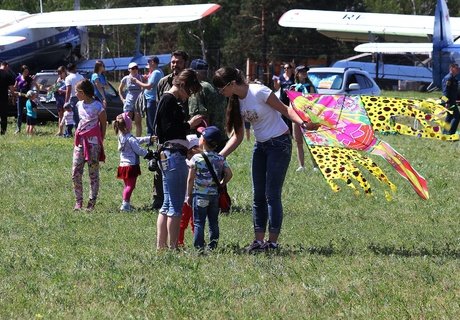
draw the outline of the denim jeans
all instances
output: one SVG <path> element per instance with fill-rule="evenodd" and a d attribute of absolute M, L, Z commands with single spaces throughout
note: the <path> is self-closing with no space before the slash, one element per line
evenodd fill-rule
<path fill-rule="evenodd" d="M 26 107 L 26 103 L 28 99 L 28 98 L 21 96 L 20 95 L 17 101 L 17 131 L 20 131 L 21 129 L 23 117 L 23 114 Z"/>
<path fill-rule="evenodd" d="M 179 152 L 171 152 L 166 149 L 163 153 L 167 159 L 161 160 L 160 159 L 163 182 L 163 186 L 164 198 L 162 207 L 160 209 L 160 213 L 165 214 L 168 216 L 180 217 L 182 214 L 182 208 L 185 198 L 187 180 L 188 172 L 188 168 L 185 159 L 187 158 Z"/>
<path fill-rule="evenodd" d="M 218 195 L 205 195 L 197 194 L 193 196 L 193 212 L 194 234 L 194 239 L 193 243 L 195 248 L 202 249 L 204 248 L 204 232 L 206 220 L 206 216 L 208 218 L 209 226 L 209 235 L 210 237 L 209 248 L 214 249 L 217 245 L 219 237 L 219 232 L 218 217 L 219 213 L 218 200 Z"/>
<path fill-rule="evenodd" d="M 157 109 L 157 104 L 155 100 L 147 100 L 146 113 L 146 119 L 147 131 L 148 135 L 150 135 L 154 134 L 153 128 L 154 126 L 154 122 Z"/>
<path fill-rule="evenodd" d="M 270 233 L 279 234 L 281 229 L 283 215 L 283 211 L 281 198 L 282 188 L 291 157 L 292 149 L 292 143 L 290 135 L 285 134 L 263 142 L 256 142 L 253 150 L 252 169 L 253 191 L 254 196 L 253 201 L 253 216 L 254 232 L 266 232 L 267 219 L 269 223 L 268 229 Z"/>
<path fill-rule="evenodd" d="M 78 110 L 77 105 L 78 101 L 79 101 L 77 97 L 75 96 L 70 98 L 69 103 L 71 104 L 73 113 L 73 117 L 75 124 L 75 128 L 78 128 L 78 126 L 80 119 Z"/>

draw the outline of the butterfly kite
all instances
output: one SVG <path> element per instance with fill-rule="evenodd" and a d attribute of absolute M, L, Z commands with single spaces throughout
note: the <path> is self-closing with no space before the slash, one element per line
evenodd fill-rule
<path fill-rule="evenodd" d="M 387 143 L 374 136 L 374 129 L 370 119 L 374 116 L 382 118 L 383 113 L 375 115 L 369 115 L 364 106 L 365 97 L 341 95 L 326 95 L 312 94 L 304 96 L 297 92 L 289 91 L 287 93 L 295 110 L 303 120 L 321 124 L 317 131 L 303 131 L 303 137 L 311 151 L 313 157 L 331 188 L 335 191 L 339 191 L 340 187 L 333 180 L 342 180 L 357 193 L 360 193 L 352 181 L 357 180 L 367 194 L 371 194 L 371 188 L 369 183 L 358 168 L 357 164 L 365 168 L 381 182 L 386 184 L 392 192 L 396 192 L 396 187 L 386 176 L 376 163 L 359 151 L 381 156 L 392 165 L 394 169 L 410 183 L 418 195 L 425 200 L 429 198 L 427 182 L 410 164 L 407 160 Z M 390 193 L 386 191 L 387 200 L 391 199 Z M 387 114 L 389 120 L 391 116 Z"/>

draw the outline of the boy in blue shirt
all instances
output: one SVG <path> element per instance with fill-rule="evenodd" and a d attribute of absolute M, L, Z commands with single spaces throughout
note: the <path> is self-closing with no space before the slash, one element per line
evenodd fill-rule
<path fill-rule="evenodd" d="M 204 250 L 204 229 L 207 216 L 209 223 L 210 242 L 207 248 L 212 249 L 216 248 L 219 237 L 219 227 L 218 222 L 219 208 L 218 203 L 219 193 L 218 186 L 214 180 L 210 169 L 214 170 L 216 177 L 222 177 L 219 182 L 221 187 L 226 185 L 232 177 L 232 172 L 225 158 L 217 153 L 215 149 L 221 141 L 222 137 L 220 130 L 213 125 L 202 130 L 202 134 L 199 142 L 203 152 L 193 156 L 190 161 L 187 189 L 187 195 L 185 200 L 193 209 L 194 231 L 194 247 L 201 250 Z M 211 168 L 206 163 L 205 156 L 210 160 Z"/>

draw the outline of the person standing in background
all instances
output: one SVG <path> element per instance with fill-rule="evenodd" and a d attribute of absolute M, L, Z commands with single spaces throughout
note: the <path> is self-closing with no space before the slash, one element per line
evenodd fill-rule
<path fill-rule="evenodd" d="M 458 83 L 457 76 L 460 72 L 459 65 L 455 63 L 450 65 L 449 69 L 449 73 L 443 78 L 442 83 L 442 94 L 448 98 L 446 108 L 453 113 L 448 113 L 445 120 L 449 127 L 450 126 L 449 130 L 444 130 L 443 134 L 447 134 L 451 135 L 456 133 L 460 120 L 460 112 L 457 105 Z"/>
<path fill-rule="evenodd" d="M 107 86 L 107 81 L 104 73 L 105 69 L 105 66 L 102 60 L 97 60 L 95 63 L 93 74 L 91 76 L 91 83 L 93 83 L 95 96 L 103 105 L 105 109 L 107 107 L 107 103 L 105 91 L 105 87 Z"/>
<path fill-rule="evenodd" d="M 123 112 L 128 112 L 130 117 L 134 122 L 136 126 L 136 136 L 142 136 L 142 126 L 141 115 L 135 109 L 135 103 L 138 97 L 143 89 L 137 82 L 142 82 L 142 77 L 139 73 L 139 68 L 136 62 L 130 62 L 128 68 L 129 74 L 122 78 L 118 90 L 120 97 L 122 100 L 124 105 L 123 108 Z"/>
<path fill-rule="evenodd" d="M 77 104 L 79 100 L 77 96 L 76 84 L 81 81 L 85 78 L 80 74 L 76 72 L 76 66 L 74 63 L 70 63 L 67 67 L 68 74 L 65 80 L 66 90 L 65 103 L 69 102 L 71 104 L 74 118 L 75 125 L 77 128 L 80 118 L 78 113 Z"/>
<path fill-rule="evenodd" d="M 14 77 L 9 71 L 9 64 L 5 61 L 1 61 L 0 64 L 0 125 L 1 127 L 0 134 L 3 135 L 6 133 L 7 127 L 7 118 L 9 103 L 8 90 L 14 98 L 15 94 L 14 87 L 15 82 Z"/>
<path fill-rule="evenodd" d="M 56 102 L 56 106 L 58 115 L 58 131 L 56 135 L 61 136 L 63 135 L 64 128 L 61 124 L 63 120 L 64 108 L 66 92 L 65 78 L 67 77 L 67 71 L 64 66 L 60 66 L 57 70 L 58 76 L 55 83 L 48 89 L 47 100 L 50 100 L 54 96 Z"/>
<path fill-rule="evenodd" d="M 279 98 L 283 104 L 288 106 L 290 102 L 285 90 L 289 90 L 289 88 L 293 85 L 295 81 L 294 76 L 294 66 L 290 63 L 284 63 L 284 72 L 279 78 L 274 80 L 274 90 L 280 90 L 280 94 Z M 288 125 L 290 133 L 292 134 L 292 122 L 288 118 L 283 115 L 282 117 L 286 124 Z"/>
<path fill-rule="evenodd" d="M 208 126 L 212 125 L 218 127 L 221 132 L 225 132 L 225 123 L 226 98 L 219 94 L 213 85 L 207 81 L 208 64 L 205 60 L 199 59 L 195 59 L 190 63 L 190 68 L 196 71 L 199 80 L 202 87 L 202 90 L 190 96 L 188 100 L 189 114 L 190 116 L 199 115 L 203 115 Z M 225 138 L 221 140 L 225 143 L 227 139 Z"/>
<path fill-rule="evenodd" d="M 28 102 L 28 97 L 26 96 L 27 92 L 31 90 L 33 86 L 37 87 L 34 81 L 34 77 L 30 75 L 30 71 L 27 65 L 23 65 L 21 68 L 21 73 L 16 77 L 15 82 L 15 90 L 20 93 L 17 102 L 17 128 L 15 133 L 20 133 L 22 125 L 23 112 L 25 111 L 27 100 Z"/>
<path fill-rule="evenodd" d="M 295 91 L 300 92 L 305 95 L 312 93 L 316 93 L 316 89 L 311 81 L 308 77 L 307 71 L 308 73 L 309 68 L 302 65 L 295 68 L 295 83 L 289 89 Z M 297 157 L 299 165 L 295 172 L 300 172 L 305 171 L 304 143 L 303 136 L 301 129 L 299 125 L 293 122 L 293 133 L 294 139 L 296 143 L 297 149 Z M 317 164 L 307 147 L 307 152 L 308 152 L 312 161 L 314 171 L 318 171 L 319 169 Z"/>
<path fill-rule="evenodd" d="M 146 109 L 146 117 L 147 133 L 152 136 L 154 133 L 153 127 L 157 108 L 157 87 L 160 80 L 164 75 L 162 70 L 158 68 L 159 64 L 159 57 L 153 56 L 148 59 L 148 63 L 147 67 L 149 70 L 146 83 L 136 80 L 137 84 L 144 89 L 144 96 L 147 102 Z"/>

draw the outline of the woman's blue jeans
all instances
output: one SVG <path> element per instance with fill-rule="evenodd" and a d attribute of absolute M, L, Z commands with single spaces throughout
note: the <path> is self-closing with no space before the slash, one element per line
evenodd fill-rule
<path fill-rule="evenodd" d="M 292 150 L 292 143 L 290 135 L 285 134 L 263 142 L 256 142 L 253 150 L 252 169 L 253 191 L 254 196 L 253 201 L 253 216 L 254 232 L 259 232 L 266 233 L 267 219 L 269 223 L 268 229 L 269 233 L 280 234 L 283 217 L 283 211 L 281 197 L 282 189 L 288 167 L 290 162 Z"/>
<path fill-rule="evenodd" d="M 179 152 L 171 152 L 166 150 L 162 152 L 166 157 L 166 159 L 160 161 L 163 180 L 164 202 L 159 212 L 171 217 L 180 217 L 182 214 L 182 207 L 185 199 L 188 169 L 185 159 L 187 158 Z"/>

